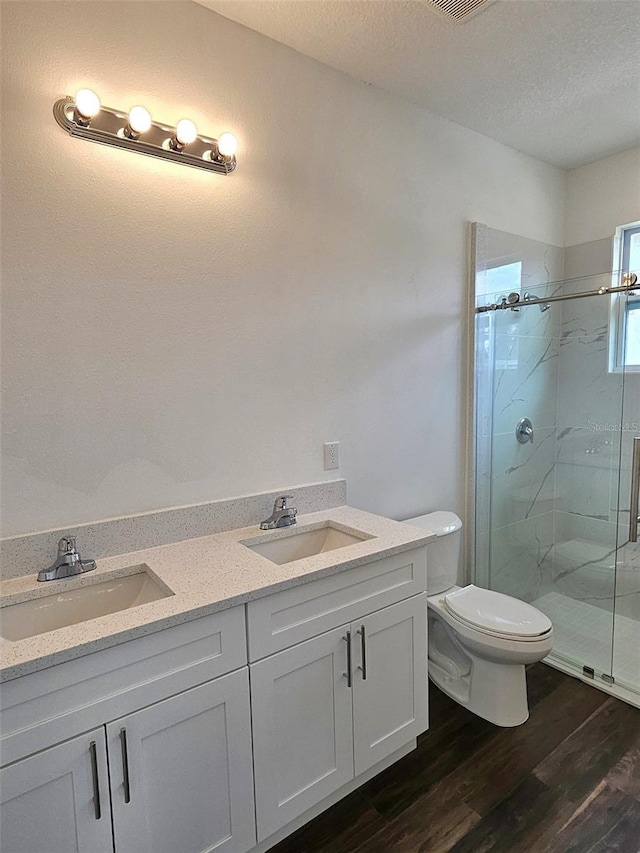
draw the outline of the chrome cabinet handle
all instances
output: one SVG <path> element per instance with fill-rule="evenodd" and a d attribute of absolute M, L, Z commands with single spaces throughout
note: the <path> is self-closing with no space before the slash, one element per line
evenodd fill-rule
<path fill-rule="evenodd" d="M 130 803 L 131 797 L 129 771 L 128 754 L 126 728 L 122 728 L 120 732 L 121 748 L 122 755 L 123 775 L 124 799 L 124 803 Z"/>
<path fill-rule="evenodd" d="M 101 807 L 98 770 L 96 741 L 92 741 L 89 746 L 91 762 L 92 779 L 93 787 L 93 798 L 95 814 L 95 820 L 101 820 Z"/>
<path fill-rule="evenodd" d="M 347 680 L 347 686 L 350 688 L 352 685 L 352 665 L 351 642 L 351 631 L 347 631 L 346 635 L 342 638 L 346 643 L 347 654 L 346 658 L 347 664 L 347 672 L 343 673 L 343 675 Z"/>
<path fill-rule="evenodd" d="M 365 626 L 361 624 L 361 628 L 356 632 L 360 635 L 361 643 L 361 655 L 362 663 L 358 668 L 362 673 L 362 679 L 365 680 L 367 679 L 367 669 L 366 646 L 366 639 Z"/>
<path fill-rule="evenodd" d="M 638 542 L 638 524 L 640 523 L 639 510 L 640 488 L 640 436 L 633 438 L 632 472 L 631 483 L 630 513 L 629 542 Z"/>

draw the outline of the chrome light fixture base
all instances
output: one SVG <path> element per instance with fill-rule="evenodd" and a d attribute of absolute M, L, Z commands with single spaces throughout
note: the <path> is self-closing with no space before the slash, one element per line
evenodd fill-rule
<path fill-rule="evenodd" d="M 74 99 L 68 96 L 59 100 L 54 104 L 53 111 L 57 123 L 72 136 L 108 145 L 194 167 L 222 174 L 230 174 L 237 166 L 235 155 L 228 158 L 219 154 L 217 140 L 199 134 L 194 141 L 178 149 L 171 146 L 175 136 L 176 128 L 153 121 L 149 129 L 136 137 L 127 134 L 128 114 L 102 105 L 97 114 L 88 121 L 79 117 L 76 112 Z"/>

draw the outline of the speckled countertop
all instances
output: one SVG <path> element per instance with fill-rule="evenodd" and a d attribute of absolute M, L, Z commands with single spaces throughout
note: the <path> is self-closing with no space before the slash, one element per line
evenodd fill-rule
<path fill-rule="evenodd" d="M 61 594 L 85 585 L 111 580 L 132 573 L 132 567 L 141 567 L 174 594 L 159 600 L 13 642 L 4 639 L 0 643 L 0 681 L 6 681 L 66 661 L 309 581 L 349 569 L 426 544 L 434 537 L 428 531 L 345 506 L 299 516 L 296 527 L 262 532 L 257 525 L 98 560 L 96 571 L 65 580 L 38 583 L 34 574 L 5 581 L 0 585 L 1 607 L 27 600 Z M 325 526 L 327 522 L 338 529 L 363 533 L 370 537 L 360 542 L 281 565 L 275 564 L 242 544 L 242 540 L 266 541 Z"/>

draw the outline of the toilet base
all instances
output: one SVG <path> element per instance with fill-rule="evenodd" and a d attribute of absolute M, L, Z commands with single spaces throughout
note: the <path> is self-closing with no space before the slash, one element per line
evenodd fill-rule
<path fill-rule="evenodd" d="M 529 716 L 527 697 L 525 665 L 497 663 L 491 661 L 475 658 L 470 660 L 470 667 L 467 674 L 451 674 L 436 662 L 429 660 L 429 676 L 435 685 L 451 698 L 473 713 L 494 724 L 503 727 L 514 727 L 526 722 Z"/>
<path fill-rule="evenodd" d="M 543 659 L 552 649 L 552 631 L 523 640 L 482 631 L 454 618 L 447 610 L 444 596 L 436 595 L 428 598 L 428 665 L 430 678 L 442 691 L 471 712 L 501 727 L 514 727 L 526 722 L 529 716 L 526 683 L 526 665 Z"/>

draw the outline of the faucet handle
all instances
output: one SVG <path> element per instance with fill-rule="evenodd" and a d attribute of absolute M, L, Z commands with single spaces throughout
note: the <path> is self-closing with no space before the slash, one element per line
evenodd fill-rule
<path fill-rule="evenodd" d="M 76 536 L 65 536 L 60 539 L 58 543 L 58 556 L 63 556 L 77 553 L 76 540 Z"/>
<path fill-rule="evenodd" d="M 58 543 L 58 556 L 56 562 L 57 564 L 62 563 L 71 566 L 75 566 L 83 562 L 76 546 L 76 536 L 65 536 L 60 539 Z"/>
<path fill-rule="evenodd" d="M 294 495 L 284 495 L 277 497 L 274 506 L 274 510 L 283 510 L 287 509 L 287 501 L 293 499 Z"/>

